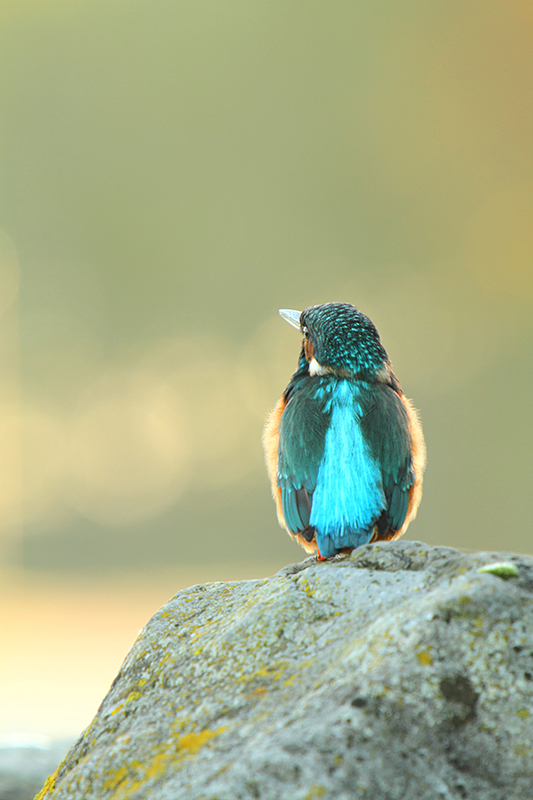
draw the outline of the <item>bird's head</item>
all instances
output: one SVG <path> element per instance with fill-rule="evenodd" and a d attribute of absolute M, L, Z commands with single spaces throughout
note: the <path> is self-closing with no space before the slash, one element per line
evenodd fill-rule
<path fill-rule="evenodd" d="M 308 369 L 311 376 L 330 374 L 339 377 L 347 377 L 354 376 L 362 379 L 384 381 L 390 381 L 391 371 L 389 358 L 380 340 L 379 333 L 370 319 L 352 305 L 347 303 L 328 303 L 309 307 L 302 312 L 286 309 L 279 310 L 280 316 L 303 333 L 303 343 L 300 358 L 300 369 Z"/>

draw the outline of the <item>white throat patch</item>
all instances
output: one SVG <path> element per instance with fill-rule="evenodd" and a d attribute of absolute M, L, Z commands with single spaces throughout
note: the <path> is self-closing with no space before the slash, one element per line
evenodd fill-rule
<path fill-rule="evenodd" d="M 318 361 L 313 357 L 309 362 L 309 374 L 312 376 L 319 375 L 323 375 L 327 373 L 327 369 L 318 363 Z"/>

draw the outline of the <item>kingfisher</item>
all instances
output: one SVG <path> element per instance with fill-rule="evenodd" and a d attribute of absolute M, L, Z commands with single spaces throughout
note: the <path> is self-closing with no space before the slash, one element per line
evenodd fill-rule
<path fill-rule="evenodd" d="M 280 524 L 307 552 L 317 554 L 319 561 L 376 540 L 391 540 L 402 536 L 416 515 L 421 498 L 426 451 L 422 429 L 416 410 L 404 395 L 375 325 L 368 317 L 351 304 L 335 302 L 312 306 L 301 312 L 289 309 L 279 310 L 281 317 L 301 332 L 303 339 L 297 367 L 281 398 L 267 418 L 263 438 L 266 461 Z"/>

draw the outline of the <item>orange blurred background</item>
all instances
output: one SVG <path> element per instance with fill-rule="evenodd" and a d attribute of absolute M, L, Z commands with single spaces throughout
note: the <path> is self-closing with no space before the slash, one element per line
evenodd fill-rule
<path fill-rule="evenodd" d="M 0 665 L 0 737 L 22 732 L 73 737 L 90 721 L 138 630 L 167 598 L 190 583 L 266 576 L 304 555 L 277 526 L 259 445 L 263 420 L 289 379 L 298 355 L 299 336 L 277 316 L 277 310 L 336 300 L 352 301 L 375 321 L 406 393 L 421 411 L 429 451 L 424 500 L 409 537 L 462 548 L 531 552 L 529 528 L 533 442 L 531 416 L 533 317 L 533 15 L 531 3 L 478 0 L 415 2 L 235 0 L 4 0 L 0 18 L 0 609 L 5 654 Z"/>

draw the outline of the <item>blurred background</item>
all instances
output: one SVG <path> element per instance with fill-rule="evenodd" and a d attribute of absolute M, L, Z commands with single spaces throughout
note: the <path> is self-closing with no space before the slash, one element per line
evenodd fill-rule
<path fill-rule="evenodd" d="M 75 736 L 90 721 L 139 629 L 167 598 L 190 583 L 266 576 L 306 555 L 278 528 L 260 447 L 262 423 L 296 367 L 299 335 L 278 317 L 277 310 L 336 300 L 351 301 L 375 321 L 405 391 L 421 411 L 429 454 L 424 500 L 408 537 L 465 549 L 531 551 L 533 277 L 533 8 L 529 0 L 375 0 L 256 0 L 3 0 L 0 16 L 0 502 L 2 657 L 0 661 L 0 734 L 6 742 Z"/>

